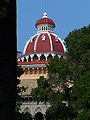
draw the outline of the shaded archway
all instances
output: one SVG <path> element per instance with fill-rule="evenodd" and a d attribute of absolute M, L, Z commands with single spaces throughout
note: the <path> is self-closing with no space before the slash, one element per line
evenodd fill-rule
<path fill-rule="evenodd" d="M 44 120 L 43 114 L 41 112 L 37 112 L 35 115 L 34 120 Z"/>
<path fill-rule="evenodd" d="M 33 58 L 33 61 L 37 61 L 38 60 L 38 56 L 35 54 Z"/>
<path fill-rule="evenodd" d="M 28 112 L 24 113 L 22 113 L 22 120 L 32 120 L 32 118 L 31 114 Z"/>
<path fill-rule="evenodd" d="M 40 60 L 46 60 L 45 56 L 44 55 L 43 53 L 40 58 Z"/>
<path fill-rule="evenodd" d="M 29 62 L 31 62 L 31 58 L 29 54 L 28 61 Z"/>
<path fill-rule="evenodd" d="M 24 62 L 27 62 L 27 60 L 25 56 L 24 58 Z"/>

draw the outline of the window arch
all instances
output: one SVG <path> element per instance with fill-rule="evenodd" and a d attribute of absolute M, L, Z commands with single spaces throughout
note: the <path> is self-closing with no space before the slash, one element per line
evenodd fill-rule
<path fill-rule="evenodd" d="M 29 54 L 28 61 L 29 63 L 31 60 L 31 58 Z"/>
<path fill-rule="evenodd" d="M 35 115 L 35 116 L 34 120 L 44 120 L 43 114 L 41 112 L 37 112 Z"/>
<path fill-rule="evenodd" d="M 44 55 L 43 53 L 40 57 L 40 60 L 46 60 L 45 56 Z"/>
<path fill-rule="evenodd" d="M 38 60 L 38 56 L 35 54 L 33 58 L 33 61 L 37 61 Z"/>
<path fill-rule="evenodd" d="M 25 56 L 24 58 L 24 62 L 27 62 L 27 60 Z"/>
<path fill-rule="evenodd" d="M 23 112 L 25 113 L 29 112 L 27 113 L 30 113 L 30 109 L 27 107 L 26 107 Z"/>
<path fill-rule="evenodd" d="M 43 31 L 43 27 L 42 25 L 42 29 Z"/>
<path fill-rule="evenodd" d="M 25 68 L 25 75 L 28 75 L 28 68 Z"/>

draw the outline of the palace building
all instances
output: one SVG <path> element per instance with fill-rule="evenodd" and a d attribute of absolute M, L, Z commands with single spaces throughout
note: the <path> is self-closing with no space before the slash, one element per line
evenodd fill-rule
<path fill-rule="evenodd" d="M 37 32 L 34 36 L 30 37 L 30 38 L 27 42 L 24 49 L 23 55 L 18 56 L 18 65 L 22 67 L 24 71 L 24 74 L 20 76 L 20 86 L 24 86 L 29 88 L 22 94 L 23 103 L 21 107 L 22 111 L 27 111 L 31 113 L 34 117 L 38 115 L 36 114 L 45 114 L 47 108 L 51 106 L 49 104 L 48 102 L 46 106 L 44 103 L 39 103 L 38 106 L 35 102 L 31 101 L 30 100 L 30 96 L 31 89 L 37 87 L 37 79 L 41 76 L 45 76 L 43 77 L 48 78 L 48 73 L 46 65 L 50 60 L 50 59 L 55 57 L 56 56 L 60 57 L 58 58 L 65 57 L 64 54 L 66 51 L 63 41 L 59 38 L 59 36 L 54 33 L 53 29 L 55 28 L 55 24 L 53 20 L 49 19 L 46 12 L 44 12 L 43 17 L 36 22 L 35 26 L 37 30 Z"/>

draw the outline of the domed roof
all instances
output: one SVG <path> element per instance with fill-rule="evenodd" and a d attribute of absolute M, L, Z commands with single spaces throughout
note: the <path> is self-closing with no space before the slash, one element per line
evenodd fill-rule
<path fill-rule="evenodd" d="M 65 48 L 63 43 L 61 39 L 56 35 L 53 33 L 45 32 L 41 32 L 41 33 L 34 35 L 27 43 L 24 50 L 24 54 L 27 54 L 36 52 L 40 53 L 38 52 L 58 52 L 62 54 L 65 52 Z"/>
<path fill-rule="evenodd" d="M 43 18 L 39 19 L 36 23 L 35 26 L 37 29 L 37 25 L 42 24 L 49 24 L 53 25 L 53 29 L 55 27 L 55 23 L 53 22 L 54 21 L 48 18 L 47 17 L 47 13 L 45 12 L 44 11 Z"/>

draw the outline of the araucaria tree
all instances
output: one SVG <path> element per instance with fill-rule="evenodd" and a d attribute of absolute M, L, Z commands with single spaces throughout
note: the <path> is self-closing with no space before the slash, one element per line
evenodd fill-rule
<path fill-rule="evenodd" d="M 89 120 L 90 118 L 90 107 L 89 109 L 90 103 L 90 24 L 89 26 L 81 28 L 82 29 L 75 30 L 69 33 L 69 34 L 65 39 L 66 47 L 67 49 L 66 58 L 62 58 L 60 59 L 56 57 L 50 61 L 50 62 L 47 66 L 48 70 L 49 78 L 46 82 L 46 79 L 42 77 L 40 79 L 40 83 L 38 79 L 38 87 L 32 90 L 32 95 L 34 98 L 34 99 L 38 97 L 39 102 L 41 100 L 49 101 L 51 105 L 51 107 L 47 110 L 46 115 L 46 120 Z M 70 86 L 71 84 L 71 88 Z"/>

